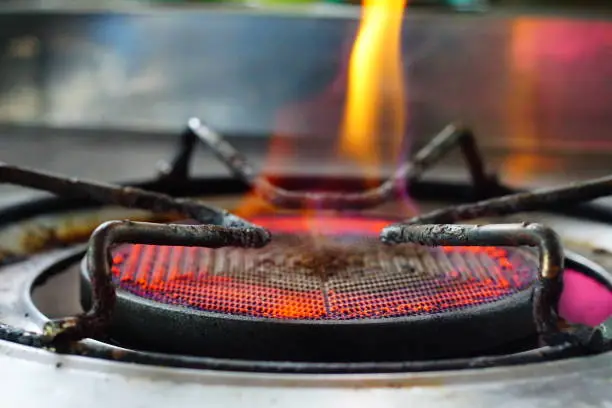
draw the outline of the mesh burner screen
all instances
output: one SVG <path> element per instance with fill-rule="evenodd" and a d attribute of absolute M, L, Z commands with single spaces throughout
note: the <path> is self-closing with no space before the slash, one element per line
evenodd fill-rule
<path fill-rule="evenodd" d="M 408 316 L 448 312 L 497 301 L 524 290 L 534 281 L 538 267 L 536 255 L 530 249 L 491 247 L 456 247 L 426 248 L 409 245 L 385 246 L 376 239 L 380 230 L 389 221 L 363 218 L 354 219 L 326 218 L 313 221 L 295 217 L 277 218 L 259 218 L 253 221 L 270 229 L 275 233 L 272 243 L 264 249 L 239 249 L 235 248 L 211 249 L 144 245 L 122 245 L 115 249 L 113 272 L 121 288 L 138 296 L 165 303 L 211 312 L 237 315 L 283 319 L 340 320 Z"/>

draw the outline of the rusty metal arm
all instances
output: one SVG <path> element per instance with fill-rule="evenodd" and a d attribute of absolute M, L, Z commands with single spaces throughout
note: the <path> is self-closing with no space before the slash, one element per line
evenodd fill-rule
<path fill-rule="evenodd" d="M 550 344 L 554 336 L 558 333 L 557 314 L 557 308 L 562 289 L 562 275 L 564 267 L 564 252 L 558 236 L 552 229 L 539 224 L 529 223 L 521 224 L 459 225 L 446 224 L 424 225 L 410 225 L 398 224 L 389 226 L 383 229 L 380 235 L 381 240 L 385 243 L 393 245 L 405 243 L 411 243 L 430 246 L 533 246 L 539 249 L 540 272 L 538 280 L 535 282 L 533 298 L 533 316 L 537 331 L 545 344 Z"/>
<path fill-rule="evenodd" d="M 573 183 L 558 187 L 542 189 L 529 192 L 519 193 L 457 206 L 452 206 L 420 215 L 406 220 L 401 224 L 449 224 L 484 217 L 490 217 L 503 216 L 522 212 L 546 210 L 553 206 L 577 204 L 612 195 L 612 175 L 582 182 Z"/>
<path fill-rule="evenodd" d="M 87 264 L 92 277 L 92 309 L 79 316 L 65 318 L 48 322 L 45 326 L 43 332 L 49 339 L 50 343 L 57 346 L 65 345 L 85 338 L 103 334 L 110 323 L 116 299 L 116 291 L 111 272 L 112 256 L 111 250 L 114 245 L 124 243 L 159 245 L 193 246 L 211 248 L 232 247 L 262 247 L 270 241 L 270 235 L 265 230 L 257 228 L 230 228 L 208 225 L 162 224 L 126 221 L 109 221 L 98 227 L 91 236 L 87 256 Z"/>
<path fill-rule="evenodd" d="M 15 166 L 0 162 L 0 184 L 4 183 L 27 187 L 49 192 L 64 197 L 89 199 L 99 203 L 147 210 L 155 212 L 178 213 L 206 224 L 222 225 L 228 227 L 256 227 L 251 223 L 232 214 L 225 210 L 206 205 L 196 200 L 185 198 L 176 198 L 168 195 L 132 187 L 127 187 L 93 181 L 83 180 Z"/>
<path fill-rule="evenodd" d="M 244 156 L 221 135 L 196 118 L 192 118 L 188 123 L 188 129 L 182 134 L 180 147 L 172 162 L 163 169 L 162 177 L 168 179 L 187 178 L 188 166 L 196 141 L 200 140 L 207 144 L 218 158 L 227 165 L 228 169 L 238 178 L 251 186 L 254 192 L 267 201 L 282 208 L 295 209 L 311 208 L 345 210 L 356 210 L 374 207 L 392 199 L 407 183 L 416 181 L 450 151 L 458 145 L 464 156 L 475 188 L 482 192 L 492 179 L 487 175 L 473 135 L 468 129 L 450 124 L 445 128 L 415 155 L 412 161 L 401 165 L 392 176 L 378 187 L 360 192 L 300 192 L 285 190 L 272 184 L 264 178 L 258 176 L 254 168 Z"/>

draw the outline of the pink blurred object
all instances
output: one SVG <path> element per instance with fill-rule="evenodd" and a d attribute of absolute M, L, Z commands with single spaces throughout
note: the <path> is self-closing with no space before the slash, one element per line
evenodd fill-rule
<path fill-rule="evenodd" d="M 574 270 L 567 269 L 564 274 L 564 289 L 560 300 L 559 309 L 560 315 L 569 322 L 583 324 L 590 326 L 595 326 L 600 324 L 612 315 L 612 292 L 603 285 L 596 281 Z"/>

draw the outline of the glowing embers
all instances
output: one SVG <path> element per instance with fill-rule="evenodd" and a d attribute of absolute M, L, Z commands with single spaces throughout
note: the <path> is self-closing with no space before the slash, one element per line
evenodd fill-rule
<path fill-rule="evenodd" d="M 264 249 L 211 249 L 142 245 L 123 245 L 115 250 L 113 272 L 121 288 L 139 296 L 160 302 L 211 312 L 267 318 L 325 320 L 338 320 L 393 317 L 441 313 L 497 301 L 530 287 L 537 273 L 537 258 L 529 249 L 489 247 L 449 247 L 432 249 L 409 245 L 385 246 L 376 239 L 381 227 L 387 224 L 387 220 L 360 218 L 337 218 L 272 217 L 253 220 L 275 232 L 272 243 Z"/>

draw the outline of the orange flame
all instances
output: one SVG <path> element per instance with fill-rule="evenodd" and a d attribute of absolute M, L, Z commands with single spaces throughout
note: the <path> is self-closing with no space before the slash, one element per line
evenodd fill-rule
<path fill-rule="evenodd" d="M 363 13 L 359 30 L 351 55 L 349 69 L 348 91 L 340 142 L 340 153 L 358 161 L 370 174 L 377 169 L 380 156 L 379 137 L 386 137 L 392 139 L 392 145 L 396 146 L 404 134 L 406 118 L 404 112 L 405 102 L 401 52 L 401 33 L 403 14 L 407 0 L 363 0 Z"/>
<path fill-rule="evenodd" d="M 338 152 L 342 157 L 356 161 L 366 176 L 366 182 L 371 181 L 376 177 L 382 155 L 379 147 L 382 138 L 390 142 L 391 154 L 397 154 L 404 134 L 406 119 L 404 109 L 405 105 L 404 84 L 400 43 L 403 14 L 408 0 L 363 0 L 362 17 L 358 33 L 353 45 L 347 70 L 342 69 L 338 76 L 324 92 L 308 99 L 285 107 L 278 113 L 277 126 L 280 130 L 272 139 L 263 170 L 264 174 L 277 171 L 300 149 L 296 147 L 297 140 L 282 135 L 283 131 L 296 127 L 301 128 L 303 123 L 314 123 L 324 128 L 316 130 L 324 134 L 330 131 L 327 125 L 336 122 L 328 117 L 341 118 Z M 247 194 L 234 212 L 238 215 L 247 218 L 263 213 L 278 210 L 254 194 Z M 304 216 L 319 213 L 316 209 L 302 211 Z M 344 85 L 347 81 L 345 101 Z M 337 121 L 333 131 L 338 130 Z M 336 106 L 340 108 L 338 112 L 334 111 Z M 392 158 L 385 157 L 387 162 Z"/>
<path fill-rule="evenodd" d="M 559 48 L 566 49 L 566 42 L 557 40 L 563 33 L 548 31 L 555 25 L 541 26 L 538 21 L 530 18 L 518 18 L 512 24 L 511 46 L 509 50 L 508 101 L 508 126 L 509 136 L 507 140 L 509 151 L 501 166 L 505 179 L 512 183 L 518 184 L 531 182 L 536 174 L 542 172 L 553 173 L 561 169 L 562 163 L 558 156 L 547 155 L 543 152 L 545 139 L 550 135 L 550 130 L 543 126 L 543 122 L 539 120 L 540 114 L 538 110 L 542 96 L 547 92 L 546 83 L 541 76 L 547 71 L 542 67 L 543 57 L 548 58 L 543 49 L 554 55 L 560 53 Z M 546 42 L 547 37 L 553 39 L 554 43 Z M 572 49 L 570 44 L 567 49 Z"/>

